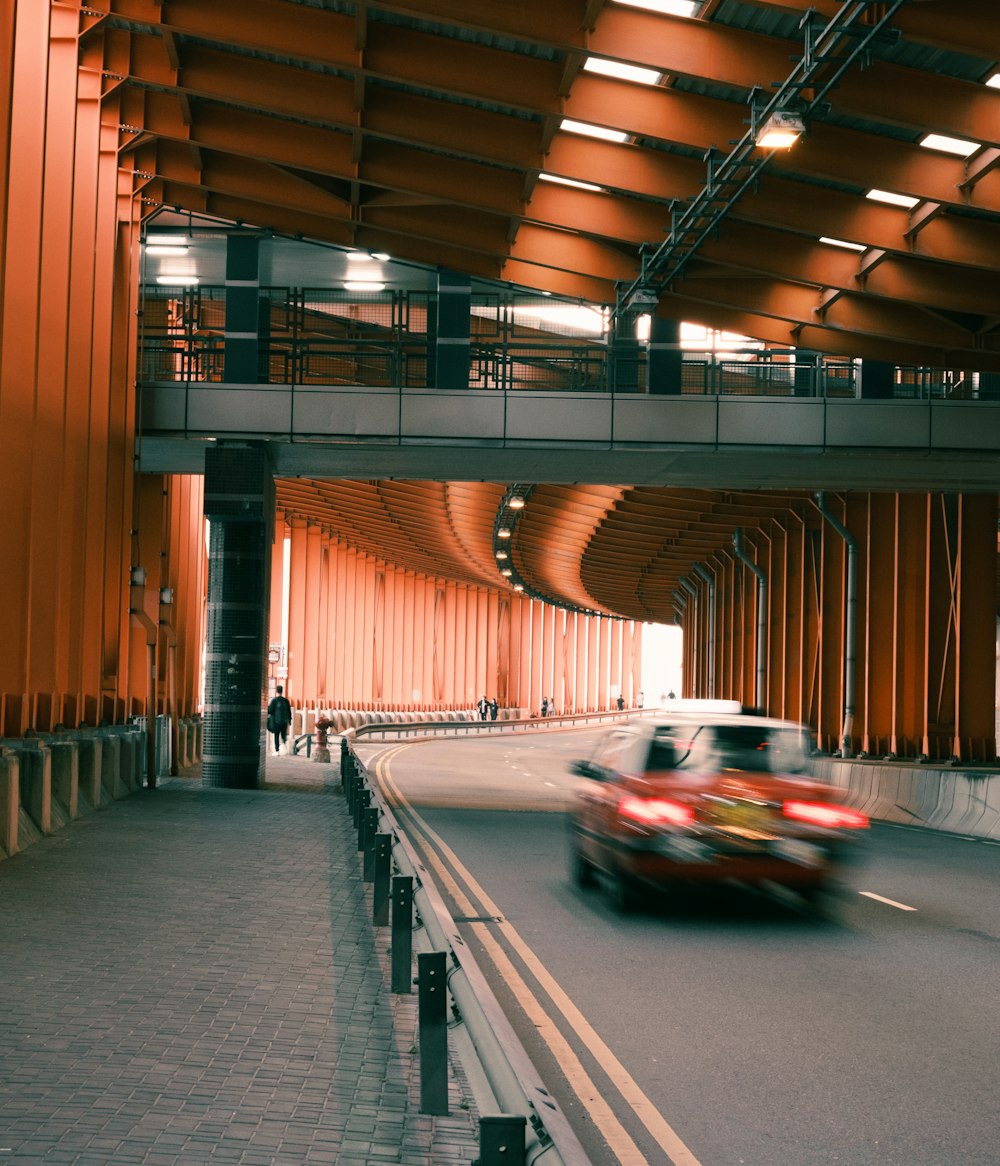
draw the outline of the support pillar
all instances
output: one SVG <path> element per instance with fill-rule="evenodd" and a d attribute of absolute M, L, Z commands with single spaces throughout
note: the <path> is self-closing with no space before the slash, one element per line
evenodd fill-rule
<path fill-rule="evenodd" d="M 205 514 L 210 523 L 204 720 L 203 783 L 209 786 L 232 788 L 256 788 L 262 779 L 264 762 L 264 718 L 271 548 L 274 517 L 274 491 L 270 467 L 264 447 L 248 445 L 220 445 L 205 451 Z"/>
<path fill-rule="evenodd" d="M 443 270 L 438 273 L 438 293 L 436 323 L 434 334 L 434 384 L 436 388 L 465 390 L 469 388 L 471 343 L 470 333 L 471 311 L 471 282 L 467 276 Z"/>
<path fill-rule="evenodd" d="M 259 355 L 261 332 L 258 256 L 258 238 L 252 235 L 230 234 L 227 238 L 225 318 L 224 379 L 228 384 L 253 384 L 262 379 Z"/>
<path fill-rule="evenodd" d="M 683 354 L 680 343 L 680 321 L 660 317 L 653 315 L 651 319 L 648 347 L 647 372 L 648 391 L 652 395 L 677 395 L 683 393 L 682 376 Z"/>

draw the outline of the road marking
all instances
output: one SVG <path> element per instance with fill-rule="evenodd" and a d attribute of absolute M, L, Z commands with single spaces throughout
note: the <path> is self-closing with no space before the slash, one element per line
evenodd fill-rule
<path fill-rule="evenodd" d="M 917 908 L 900 903 L 872 892 L 860 891 L 860 895 L 904 911 L 917 911 Z"/>
<path fill-rule="evenodd" d="M 441 857 L 429 847 L 423 849 L 429 865 L 433 866 L 462 913 L 475 914 L 475 908 L 441 860 L 443 856 L 486 913 L 500 920 L 487 930 L 478 925 L 476 934 L 500 975 L 556 1059 L 572 1090 L 576 1093 L 621 1166 L 648 1166 L 647 1160 L 612 1111 L 577 1056 L 493 935 L 500 931 L 609 1078 L 621 1096 L 675 1166 L 702 1166 L 539 960 L 455 854 L 412 807 L 391 776 L 387 758 L 381 758 L 376 769 L 377 775 L 393 791 L 393 804 L 405 807 L 408 816 Z"/>

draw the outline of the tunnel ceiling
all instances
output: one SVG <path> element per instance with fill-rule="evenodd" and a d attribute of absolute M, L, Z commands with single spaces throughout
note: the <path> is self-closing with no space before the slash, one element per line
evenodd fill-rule
<path fill-rule="evenodd" d="M 513 522 L 510 543 L 497 543 L 494 529 L 509 491 L 509 486 L 493 483 L 359 482 L 282 479 L 277 482 L 277 507 L 288 523 L 316 527 L 354 548 L 407 569 L 476 586 L 511 586 L 501 579 L 493 548 L 503 544 L 528 594 L 547 598 L 572 608 L 655 622 L 673 622 L 683 578 L 696 584 L 695 562 L 712 572 L 733 561 L 733 531 L 743 529 L 747 550 L 766 553 L 768 536 L 776 531 L 820 526 L 821 520 L 812 495 L 805 493 L 736 492 L 617 487 L 517 484 L 528 500 Z M 840 497 L 831 494 L 830 505 L 840 507 Z"/>
<path fill-rule="evenodd" d="M 174 207 L 608 304 L 641 276 L 640 253 L 660 314 L 800 348 L 940 367 L 1000 369 L 1000 292 L 995 273 L 1000 244 L 1000 91 L 987 83 L 998 71 L 1000 27 L 995 0 L 909 0 L 899 5 L 822 0 L 705 0 L 686 18 L 600 0 L 542 0 L 529 4 L 476 0 L 211 0 L 94 0 L 80 17 L 105 44 L 104 86 L 121 89 L 121 152 L 149 212 Z M 746 165 L 719 169 L 747 133 L 753 92 L 758 105 L 791 95 L 806 114 L 807 135 L 788 151 L 749 150 Z M 969 143 L 967 157 L 920 145 L 931 132 Z M 913 200 L 908 208 L 868 200 L 872 188 Z M 619 138 L 602 141 L 567 129 L 566 120 Z M 685 208 L 701 208 L 692 231 L 682 230 Z M 808 55 L 802 20 L 813 11 Z M 623 65 L 643 73 L 609 77 Z"/>
<path fill-rule="evenodd" d="M 937 367 L 1000 371 L 1000 90 L 991 85 L 1000 61 L 1000 27 L 995 0 L 924 0 L 869 4 L 837 0 L 707 0 L 676 16 L 603 0 L 402 0 L 350 3 L 343 0 L 94 0 L 80 10 L 84 72 L 101 51 L 104 93 L 120 92 L 122 166 L 150 216 L 172 208 L 581 299 L 613 305 L 623 297 L 667 317 L 822 353 Z M 816 521 L 809 497 L 609 486 L 535 486 L 511 552 L 527 585 L 566 604 L 638 618 L 671 620 L 679 578 L 731 545 L 733 528 L 771 521 Z M 293 521 L 319 525 L 353 545 L 410 569 L 474 584 L 499 585 L 492 533 L 506 484 L 279 481 L 278 506 Z M 784 92 L 796 98 L 808 132 L 792 149 L 765 154 L 747 145 L 751 113 Z M 930 133 L 965 142 L 965 156 L 921 145 Z M 872 189 L 906 200 L 907 207 L 872 200 Z"/>

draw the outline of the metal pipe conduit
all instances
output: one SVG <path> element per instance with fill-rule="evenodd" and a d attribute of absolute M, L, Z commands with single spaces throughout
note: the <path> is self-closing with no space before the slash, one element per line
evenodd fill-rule
<path fill-rule="evenodd" d="M 715 578 L 701 563 L 693 563 L 691 569 L 707 584 L 708 594 L 707 665 L 707 697 L 712 700 L 715 696 L 715 648 L 716 626 L 715 597 Z"/>
<path fill-rule="evenodd" d="M 855 693 L 856 673 L 856 561 L 857 547 L 856 540 L 830 511 L 826 505 L 824 492 L 816 492 L 814 496 L 820 513 L 845 543 L 846 553 L 846 580 L 844 644 L 844 712 L 840 753 L 841 757 L 850 757 L 851 751 L 856 697 Z"/>
<path fill-rule="evenodd" d="M 413 901 L 432 950 L 447 951 L 450 964 L 447 985 L 501 1113 L 526 1116 L 526 1160 L 542 1166 L 593 1166 L 555 1099 L 546 1090 L 517 1035 L 462 938 L 437 888 L 387 805 L 369 780 L 372 798 L 380 814 L 380 831 L 392 836 L 392 858 L 400 873 L 414 878 Z M 367 767 L 355 756 L 355 762 L 368 779 Z M 351 729 L 343 735 L 349 739 L 356 735 Z"/>
<path fill-rule="evenodd" d="M 765 711 L 766 653 L 767 631 L 767 604 L 768 594 L 766 574 L 745 551 L 743 543 L 743 528 L 737 528 L 732 537 L 735 556 L 748 567 L 756 577 L 758 583 L 757 594 L 756 680 L 755 706 L 760 714 Z"/>

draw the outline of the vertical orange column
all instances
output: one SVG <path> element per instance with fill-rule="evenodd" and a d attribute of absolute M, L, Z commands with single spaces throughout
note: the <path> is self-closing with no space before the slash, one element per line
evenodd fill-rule
<path fill-rule="evenodd" d="M 424 582 L 425 639 L 424 644 L 423 694 L 424 708 L 433 707 L 434 695 L 434 660 L 435 644 L 434 637 L 435 617 L 436 583 L 434 579 L 425 577 Z"/>
<path fill-rule="evenodd" d="M 613 620 L 610 625 L 611 639 L 611 668 L 609 697 L 613 694 L 612 704 L 613 706 L 618 694 L 622 692 L 623 668 L 623 657 L 622 659 L 625 620 Z"/>
<path fill-rule="evenodd" d="M 331 687 L 333 574 L 334 555 L 328 534 L 324 532 L 321 542 L 320 555 L 320 579 L 318 625 L 315 631 L 315 642 L 318 656 L 317 665 L 317 689 L 315 697 L 317 707 L 329 708 Z"/>
<path fill-rule="evenodd" d="M 531 684 L 533 671 L 532 634 L 532 601 L 521 596 L 519 600 L 520 616 L 520 660 L 519 683 L 519 706 L 529 717 L 534 709 Z"/>
<path fill-rule="evenodd" d="M 530 712 L 539 714 L 543 692 L 543 675 L 542 664 L 544 633 L 543 604 L 533 598 L 530 602 L 531 608 L 531 656 L 530 683 L 528 703 Z"/>
<path fill-rule="evenodd" d="M 334 563 L 334 594 L 333 603 L 334 617 L 333 650 L 333 681 L 332 704 L 336 707 L 344 707 L 347 702 L 346 663 L 346 652 L 345 643 L 347 623 L 346 593 L 347 587 L 347 555 L 346 548 L 336 541 L 332 546 L 335 558 Z"/>
<path fill-rule="evenodd" d="M 306 691 L 305 676 L 306 655 L 305 648 L 308 579 L 307 530 L 304 522 L 297 520 L 292 523 L 290 530 L 290 550 L 288 612 L 287 678 L 284 686 L 286 695 L 294 703 L 300 701 Z"/>
<path fill-rule="evenodd" d="M 964 760 L 996 761 L 996 691 L 985 681 L 996 669 L 996 590 L 995 583 L 997 508 L 997 495 L 963 495 L 960 501 L 957 593 L 956 680 L 954 699 L 955 739 L 952 752 Z"/>
<path fill-rule="evenodd" d="M 600 684 L 599 669 L 600 647 L 600 634 L 599 621 L 597 617 L 587 616 L 588 630 L 587 675 L 587 710 L 598 710 Z"/>
<path fill-rule="evenodd" d="M 805 651 L 805 593 L 804 550 L 805 529 L 802 520 L 796 521 L 797 516 L 790 516 L 790 522 L 785 541 L 785 574 L 786 622 L 785 639 L 787 650 L 785 660 L 786 715 L 792 720 L 806 721 L 803 680 Z"/>
<path fill-rule="evenodd" d="M 405 572 L 403 583 L 403 619 L 402 638 L 403 658 L 402 677 L 404 697 L 404 707 L 408 709 L 413 706 L 414 676 L 414 627 L 416 616 L 416 579 L 413 573 Z"/>
<path fill-rule="evenodd" d="M 555 609 L 549 604 L 542 604 L 540 612 L 542 620 L 542 656 L 540 678 L 540 698 L 547 697 L 552 700 L 554 696 L 554 688 L 553 665 L 554 653 Z"/>
<path fill-rule="evenodd" d="M 565 708 L 567 712 L 574 712 L 578 710 L 577 693 L 576 657 L 578 613 L 572 611 L 567 613 L 565 629 L 563 672 L 565 689 Z"/>
<path fill-rule="evenodd" d="M 859 621 L 858 638 L 865 645 L 864 666 L 858 673 L 858 686 L 864 697 L 865 712 L 860 741 L 860 750 L 870 756 L 883 756 L 890 748 L 893 699 L 894 660 L 893 644 L 895 588 L 891 585 L 895 570 L 897 501 L 893 495 L 867 495 L 867 513 L 865 527 L 865 570 L 859 573 L 859 591 L 863 590 L 865 617 Z"/>
<path fill-rule="evenodd" d="M 284 593 L 284 550 L 285 540 L 288 530 L 283 515 L 278 514 L 275 522 L 274 539 L 271 550 L 271 558 L 268 623 L 268 646 L 281 644 L 283 648 L 288 648 L 283 642 L 282 630 L 287 609 L 287 598 Z M 278 662 L 269 664 L 269 682 L 273 685 Z"/>
<path fill-rule="evenodd" d="M 576 620 L 575 650 L 576 666 L 575 693 L 575 706 L 577 711 L 583 711 L 587 710 L 588 690 L 587 674 L 589 619 L 585 616 L 578 614 Z"/>
<path fill-rule="evenodd" d="M 598 629 L 598 685 L 596 697 L 596 707 L 600 710 L 605 710 L 611 708 L 611 703 L 608 689 L 610 672 L 610 619 L 596 617 Z"/>
<path fill-rule="evenodd" d="M 487 695 L 499 702 L 498 681 L 498 615 L 499 609 L 497 592 L 490 590 L 484 594 L 485 604 L 481 610 L 485 623 L 485 644 L 486 648 L 485 671 L 487 679 Z"/>
<path fill-rule="evenodd" d="M 509 606 L 510 618 L 508 673 L 508 693 L 509 707 L 516 709 L 523 707 L 521 691 L 521 623 L 523 602 L 519 594 L 515 593 L 511 598 Z"/>
<path fill-rule="evenodd" d="M 928 668 L 926 613 L 928 540 L 929 536 L 928 497 L 924 495 L 901 494 L 896 497 L 896 521 L 893 667 L 893 712 L 890 739 L 890 752 L 904 756 L 911 745 L 914 753 L 923 751 L 926 735 L 926 680 Z"/>

